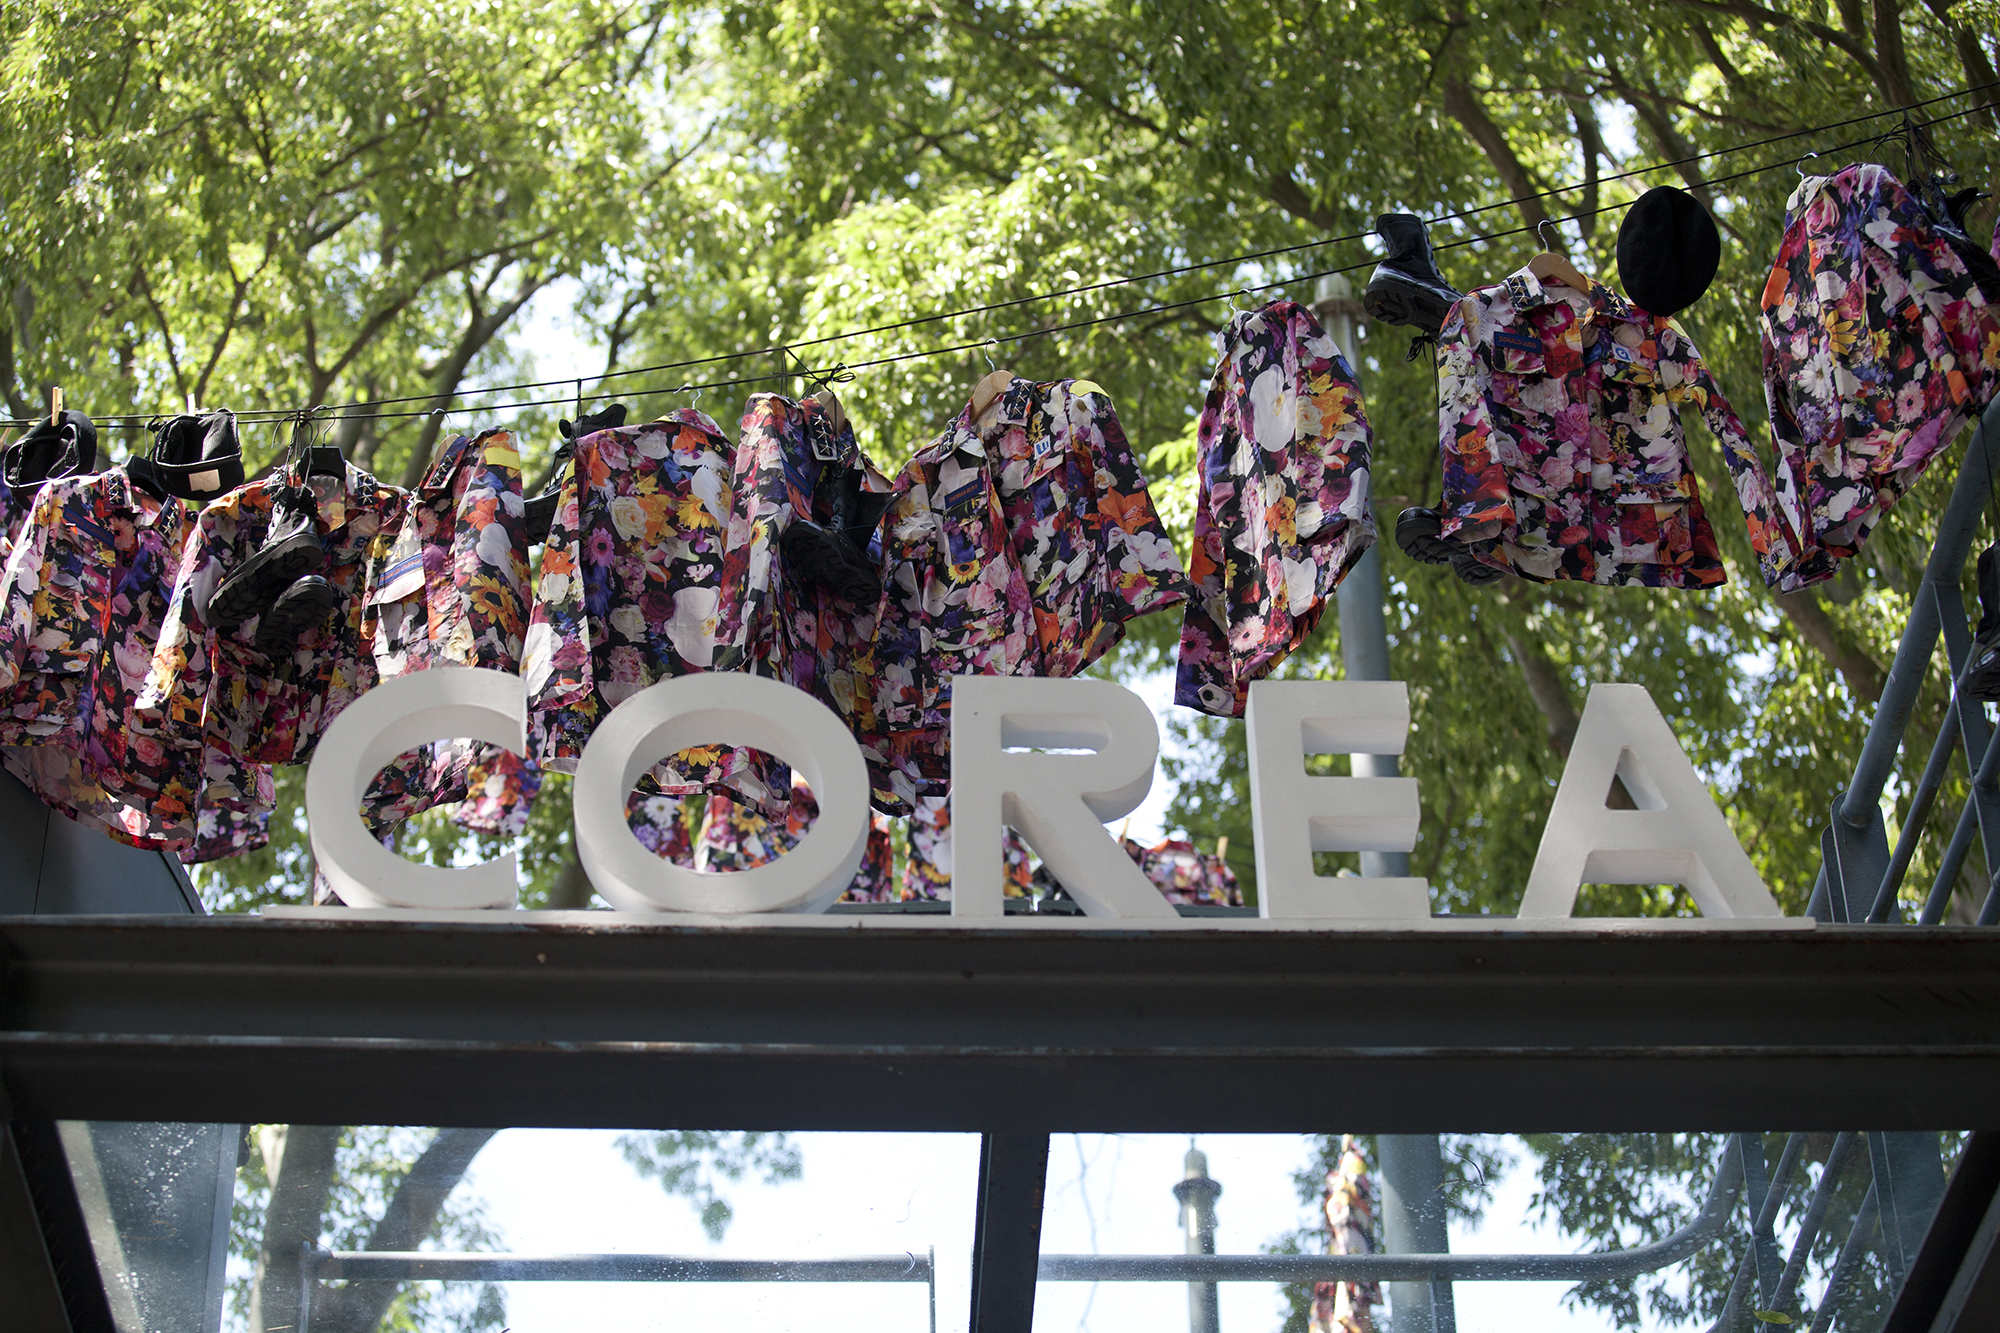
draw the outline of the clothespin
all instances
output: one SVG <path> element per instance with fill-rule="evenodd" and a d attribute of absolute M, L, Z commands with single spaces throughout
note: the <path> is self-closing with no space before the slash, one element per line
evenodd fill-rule
<path fill-rule="evenodd" d="M 1228 835 L 1222 835 L 1217 838 L 1215 854 L 1218 860 L 1226 860 L 1226 855 L 1229 843 Z"/>
<path fill-rule="evenodd" d="M 64 405 L 64 392 L 60 385 L 53 385 L 50 390 L 50 423 L 52 427 L 59 425 Z"/>

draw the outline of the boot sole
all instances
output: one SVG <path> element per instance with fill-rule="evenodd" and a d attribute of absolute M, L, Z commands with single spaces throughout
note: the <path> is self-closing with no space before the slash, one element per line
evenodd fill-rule
<path fill-rule="evenodd" d="M 220 582 L 211 596 L 205 618 L 213 629 L 227 633 L 273 606 L 283 592 L 301 578 L 322 568 L 326 554 L 316 534 L 309 531 L 296 534 L 251 556 L 240 569 Z"/>
<path fill-rule="evenodd" d="M 306 632 L 326 623 L 339 603 L 339 595 L 329 584 L 306 591 L 287 590 L 261 618 L 256 637 L 257 652 L 273 658 L 297 643 Z"/>
<path fill-rule="evenodd" d="M 1438 536 L 1441 525 L 1436 515 L 1424 510 L 1406 510 L 1396 521 L 1396 538 L 1398 546 L 1415 561 L 1432 566 L 1448 566 L 1461 581 L 1472 586 L 1482 586 L 1504 578 L 1504 572 L 1482 562 L 1462 545 Z"/>
<path fill-rule="evenodd" d="M 1378 269 L 1361 298 L 1364 311 L 1372 318 L 1391 325 L 1415 328 L 1432 334 L 1440 331 L 1455 302 L 1444 300 L 1442 296 L 1390 270 Z"/>

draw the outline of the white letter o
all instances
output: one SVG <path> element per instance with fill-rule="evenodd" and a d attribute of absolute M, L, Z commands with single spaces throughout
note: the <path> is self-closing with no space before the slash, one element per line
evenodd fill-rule
<path fill-rule="evenodd" d="M 662 681 L 622 701 L 599 725 L 579 761 L 573 787 L 573 817 L 579 857 L 594 887 L 615 907 L 627 910 L 664 910 L 725 915 L 773 912 L 821 912 L 850 886 L 864 853 L 869 829 L 867 772 L 859 747 L 834 713 L 807 693 L 766 678 L 731 672 L 698 674 Z M 702 873 L 664 861 L 637 840 L 626 821 L 628 796 L 641 776 L 663 758 L 688 748 L 719 743 L 749 746 L 778 756 L 803 773 L 819 806 L 819 816 L 805 838 L 788 853 L 763 866 L 732 873 Z"/>

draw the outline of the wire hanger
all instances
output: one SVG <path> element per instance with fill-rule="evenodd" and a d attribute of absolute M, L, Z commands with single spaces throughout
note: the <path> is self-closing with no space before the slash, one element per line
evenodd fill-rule
<path fill-rule="evenodd" d="M 1009 385 L 1019 377 L 1013 371 L 995 366 L 992 351 L 1001 345 L 996 337 L 987 339 L 982 348 L 989 365 L 989 372 L 974 385 L 970 401 L 970 411 L 975 424 L 979 424 L 993 406 L 999 402 Z"/>
<path fill-rule="evenodd" d="M 1553 220 L 1545 218 L 1536 224 L 1536 231 L 1546 249 L 1531 258 L 1527 268 L 1544 282 L 1552 280 L 1587 295 L 1595 284 L 1579 271 L 1557 248 L 1560 244 L 1560 233 L 1558 228 L 1557 240 L 1552 244 L 1545 229 L 1551 225 Z"/>

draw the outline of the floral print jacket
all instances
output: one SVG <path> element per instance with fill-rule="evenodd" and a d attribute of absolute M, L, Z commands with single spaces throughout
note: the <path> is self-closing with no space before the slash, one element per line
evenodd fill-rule
<path fill-rule="evenodd" d="M 327 624 L 307 631 L 291 651 L 269 659 L 255 649 L 256 616 L 227 635 L 204 624 L 202 612 L 219 581 L 262 545 L 277 490 L 288 482 L 282 472 L 247 484 L 210 503 L 198 517 L 172 592 L 157 652 L 134 709 L 139 722 L 169 744 L 199 744 L 204 739 L 228 756 L 252 763 L 301 763 L 307 761 L 326 725 L 378 679 L 374 655 L 362 638 L 366 558 L 380 532 L 400 526 L 408 494 L 349 462 L 342 477 L 313 476 L 305 479 L 317 503 L 317 527 L 328 556 L 322 572 L 342 598 Z"/>
<path fill-rule="evenodd" d="M 952 675 L 1077 675 L 1122 637 L 1127 620 L 1184 600 L 1188 579 L 1153 507 L 1146 481 L 1107 394 L 1091 381 L 1015 379 L 978 423 L 968 407 L 934 443 L 918 453 L 901 473 L 884 532 L 885 584 L 875 652 L 873 720 L 882 736 L 871 757 L 895 775 L 894 804 L 877 808 L 908 809 L 915 797 L 948 791 L 949 682 Z"/>
<path fill-rule="evenodd" d="M 1753 546 L 1773 584 L 1796 577 L 1797 540 L 1776 510 L 1772 488 L 1738 418 L 1679 325 L 1639 309 L 1600 283 L 1588 293 L 1541 280 L 1525 267 L 1499 284 L 1471 292 L 1453 308 L 1440 333 L 1442 500 L 1443 534 L 1468 544 L 1483 562 L 1535 581 L 1571 581 L 1701 589 L 1725 582 L 1726 571 L 1700 500 L 1678 413 L 1692 405 L 1721 444 L 1750 524 Z"/>
<path fill-rule="evenodd" d="M 536 579 L 523 656 L 529 699 L 531 744 L 543 769 L 571 773 L 595 726 L 620 702 L 658 681 L 743 663 L 743 624 L 721 633 L 722 576 L 737 487 L 755 482 L 734 474 L 734 450 L 712 418 L 681 408 L 653 422 L 595 432 L 576 440 Z M 721 788 L 782 816 L 790 800 L 789 773 L 779 764 L 754 761 L 753 753 L 717 744 L 690 750 L 657 766 L 647 777 L 648 788 L 676 796 Z"/>
<path fill-rule="evenodd" d="M 399 525 L 379 533 L 368 556 L 361 630 L 382 680 L 447 663 L 518 673 L 528 611 L 529 582 L 519 455 L 510 432 L 492 429 L 475 437 L 457 436 L 448 441 L 412 496 Z M 439 741 L 427 747 L 421 759 L 403 755 L 378 775 L 363 801 L 363 815 L 378 827 L 439 805 L 456 802 L 455 822 L 477 832 L 512 838 L 522 832 L 541 777 L 532 759 L 483 742 Z"/>
<path fill-rule="evenodd" d="M 2000 380 L 2000 307 L 1989 302 L 1955 248 L 1932 230 L 1926 210 L 1886 168 L 1864 164 L 1804 180 L 1788 201 L 1785 232 L 1760 304 L 1764 378 L 1776 451 L 1779 498 L 1804 547 L 1800 568 L 1775 582 L 1784 591 L 1832 576 L 1838 560 L 1853 556 L 1880 518 L 1991 399 Z"/>
<path fill-rule="evenodd" d="M 269 767 L 234 763 L 194 742 L 167 745 L 134 724 L 133 707 L 150 669 L 195 511 L 175 497 L 158 499 L 134 483 L 122 465 L 98 474 L 64 478 L 42 486 L 0 584 L 0 741 L 8 767 L 56 809 L 103 826 L 119 841 L 178 852 L 191 861 L 236 854 L 263 845 L 274 792 Z M 209 769 L 218 779 L 213 790 L 204 790 Z"/>
<path fill-rule="evenodd" d="M 1353 371 L 1311 311 L 1295 302 L 1281 301 L 1238 316 L 1218 336 L 1221 354 L 1198 426 L 1199 489 L 1193 527 L 1190 572 L 1195 595 L 1186 608 L 1179 650 L 1176 703 L 1219 716 L 1242 716 L 1249 684 L 1273 671 L 1315 627 L 1334 588 L 1376 538 L 1369 502 L 1372 437 Z"/>

